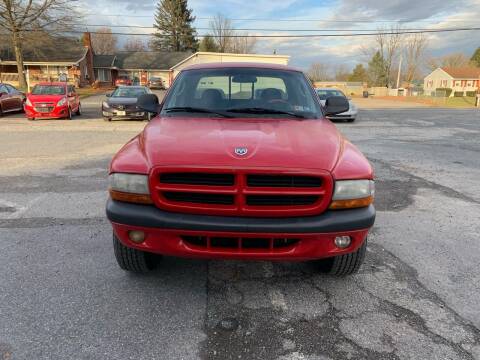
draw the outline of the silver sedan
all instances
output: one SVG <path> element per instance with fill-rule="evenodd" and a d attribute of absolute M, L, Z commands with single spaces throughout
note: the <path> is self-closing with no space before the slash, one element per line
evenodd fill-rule
<path fill-rule="evenodd" d="M 343 92 L 337 89 L 331 88 L 315 88 L 316 91 L 319 97 L 322 106 L 325 106 L 326 99 L 331 96 L 342 96 L 348 99 L 349 105 L 349 110 L 345 112 L 332 116 L 327 116 L 331 120 L 346 120 L 352 123 L 357 118 L 358 110 L 356 106 L 350 98 L 347 98 Z"/>

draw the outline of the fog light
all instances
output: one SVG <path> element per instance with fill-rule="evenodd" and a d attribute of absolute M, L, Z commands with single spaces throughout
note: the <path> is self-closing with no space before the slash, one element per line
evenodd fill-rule
<path fill-rule="evenodd" d="M 351 245 L 351 237 L 349 236 L 337 236 L 334 241 L 335 245 L 339 248 L 345 248 Z"/>
<path fill-rule="evenodd" d="M 143 231 L 133 230 L 131 231 L 129 231 L 128 234 L 130 240 L 136 243 L 142 243 L 145 239 L 145 234 Z"/>

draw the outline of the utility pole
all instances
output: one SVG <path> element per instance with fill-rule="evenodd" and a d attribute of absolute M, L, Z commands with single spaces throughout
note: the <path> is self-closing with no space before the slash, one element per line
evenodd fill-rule
<path fill-rule="evenodd" d="M 398 91 L 400 83 L 401 69 L 402 63 L 402 59 L 403 57 L 401 53 L 400 57 L 398 70 L 397 81 L 396 87 L 397 89 L 397 94 L 398 96 Z"/>

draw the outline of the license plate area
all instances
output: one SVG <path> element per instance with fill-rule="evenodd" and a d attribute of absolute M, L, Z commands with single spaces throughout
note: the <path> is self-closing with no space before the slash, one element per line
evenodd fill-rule
<path fill-rule="evenodd" d="M 124 116 L 126 115 L 126 111 L 118 110 L 117 110 L 116 114 L 120 116 Z"/>

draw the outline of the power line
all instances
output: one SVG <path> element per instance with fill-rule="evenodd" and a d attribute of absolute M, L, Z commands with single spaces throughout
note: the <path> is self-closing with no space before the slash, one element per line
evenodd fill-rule
<path fill-rule="evenodd" d="M 284 32 L 378 32 L 379 29 L 329 29 L 295 29 L 263 28 L 235 28 L 231 31 L 261 31 Z M 96 27 L 119 28 L 128 28 L 151 29 L 155 29 L 154 26 L 128 25 L 118 25 L 96 24 L 87 24 L 83 26 L 90 27 Z M 418 31 L 429 30 L 431 29 L 419 28 L 401 28 L 400 31 Z M 211 28 L 207 27 L 195 27 L 196 30 L 212 30 Z"/>
<path fill-rule="evenodd" d="M 424 33 L 439 33 L 448 32 L 471 31 L 476 31 L 480 30 L 480 27 L 468 27 L 466 28 L 423 29 L 417 30 L 383 31 L 379 31 L 368 33 L 358 33 L 336 34 L 290 34 L 280 35 L 276 34 L 256 35 L 247 34 L 243 35 L 222 35 L 200 34 L 196 36 L 202 38 L 208 36 L 215 38 L 310 38 L 333 37 L 359 37 L 366 36 L 389 35 L 415 34 Z M 111 32 L 112 35 L 141 36 L 149 36 L 166 37 L 171 36 L 166 34 L 119 32 Z M 80 34 L 86 31 L 73 30 L 69 30 L 64 32 L 65 33 Z M 89 32 L 92 34 L 106 34 L 102 32 Z M 34 30 L 24 30 L 27 31 L 36 31 Z"/>
<path fill-rule="evenodd" d="M 358 20 L 329 19 L 296 18 L 295 19 L 279 18 L 272 18 L 227 18 L 231 21 L 253 21 L 290 22 L 316 22 L 339 23 L 404 23 L 427 22 L 476 22 L 476 20 L 468 19 L 433 20 L 423 20 L 401 19 L 393 20 L 389 19 L 379 20 L 368 19 Z M 155 15 L 137 15 L 115 14 L 84 13 L 83 16 L 94 16 L 111 17 L 134 18 L 151 18 Z M 196 20 L 214 20 L 214 17 L 196 17 Z"/>

